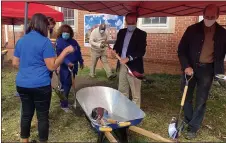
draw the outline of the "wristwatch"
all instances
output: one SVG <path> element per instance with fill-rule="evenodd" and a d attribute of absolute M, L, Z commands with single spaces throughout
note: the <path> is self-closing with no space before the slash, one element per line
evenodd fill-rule
<path fill-rule="evenodd" d="M 130 62 L 131 61 L 133 60 L 132 56 L 128 56 Z"/>

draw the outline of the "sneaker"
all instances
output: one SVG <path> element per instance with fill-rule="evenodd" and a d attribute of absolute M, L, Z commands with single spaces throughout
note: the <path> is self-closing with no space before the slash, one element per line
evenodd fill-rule
<path fill-rule="evenodd" d="M 188 132 L 185 137 L 187 140 L 191 140 L 195 138 L 196 138 L 196 132 Z"/>
<path fill-rule="evenodd" d="M 61 109 L 67 113 L 69 113 L 71 110 L 70 111 L 69 107 L 61 107 Z"/>

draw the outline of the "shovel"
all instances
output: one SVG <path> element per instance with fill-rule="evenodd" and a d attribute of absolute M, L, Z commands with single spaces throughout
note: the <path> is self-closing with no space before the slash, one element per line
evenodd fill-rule
<path fill-rule="evenodd" d="M 56 77 L 57 75 L 58 82 L 57 89 L 54 88 L 55 91 L 60 99 L 60 100 L 64 101 L 68 99 L 63 95 L 63 91 L 64 91 L 62 88 L 62 86 L 60 80 L 59 73 L 58 75 L 57 71 L 55 71 Z"/>
<path fill-rule="evenodd" d="M 222 87 L 226 89 L 226 75 L 221 74 L 217 74 L 215 77 L 220 80 L 217 80 L 217 81 Z"/>
<path fill-rule="evenodd" d="M 138 79 L 142 81 L 146 82 L 150 84 L 154 81 L 153 80 L 147 79 L 144 74 L 142 74 L 136 71 L 131 71 L 129 67 L 125 64 L 124 66 L 127 68 L 128 72 L 129 75 Z M 115 55 L 118 60 L 120 61 L 121 60 L 121 56 L 120 58 L 118 54 L 117 54 Z M 113 50 L 109 47 L 111 46 L 107 47 L 111 50 Z"/>
<path fill-rule="evenodd" d="M 217 74 L 215 77 L 221 80 L 225 80 L 226 82 L 226 76 L 222 74 Z"/>
<path fill-rule="evenodd" d="M 193 78 L 193 73 L 189 79 L 187 79 L 187 75 L 185 73 L 185 78 L 186 82 L 182 98 L 181 102 L 181 106 L 178 116 L 178 118 L 174 117 L 172 118 L 168 128 L 169 137 L 173 139 L 175 139 L 179 137 L 182 131 L 185 124 L 185 123 L 181 118 L 181 113 L 183 109 L 184 103 L 185 101 L 188 88 L 189 81 Z"/>
<path fill-rule="evenodd" d="M 73 75 L 73 72 L 74 66 L 70 68 L 69 66 L 68 69 L 70 71 L 72 83 L 73 96 L 76 97 L 76 93 L 75 86 L 75 79 Z M 74 109 L 76 109 L 76 98 L 75 99 L 75 100 L 72 106 L 73 106 Z"/>

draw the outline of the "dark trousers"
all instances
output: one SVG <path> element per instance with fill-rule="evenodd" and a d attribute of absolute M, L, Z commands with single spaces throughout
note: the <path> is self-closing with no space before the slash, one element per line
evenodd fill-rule
<path fill-rule="evenodd" d="M 206 102 L 208 98 L 209 93 L 212 83 L 214 75 L 214 71 L 213 64 L 209 64 L 207 65 L 197 66 L 197 67 L 194 71 L 194 77 L 190 80 L 188 88 L 188 90 L 184 106 L 184 118 L 185 122 L 189 125 L 189 129 L 193 132 L 197 132 L 201 125 L 204 117 L 204 115 L 206 108 Z M 195 106 L 193 110 L 193 96 L 194 90 L 197 85 L 196 97 Z M 183 86 L 185 83 L 185 79 L 183 79 Z"/>
<path fill-rule="evenodd" d="M 47 86 L 36 88 L 26 88 L 18 87 L 17 85 L 17 92 L 19 93 L 22 105 L 21 112 L 21 138 L 29 138 L 30 136 L 30 131 L 31 123 L 34 113 L 35 109 L 36 111 L 38 122 L 38 132 L 40 141 L 46 141 L 48 140 L 49 130 L 49 111 L 51 99 L 51 94 L 52 90 L 50 85 L 48 86 Z"/>
<path fill-rule="evenodd" d="M 68 98 L 70 91 L 70 90 L 72 86 L 72 80 L 70 70 L 69 72 L 68 67 L 62 66 L 61 65 L 60 72 L 60 81 L 62 85 L 62 87 L 64 91 L 64 95 L 68 100 Z M 77 73 L 78 69 L 78 65 L 75 65 L 73 71 L 73 76 L 74 78 Z"/>

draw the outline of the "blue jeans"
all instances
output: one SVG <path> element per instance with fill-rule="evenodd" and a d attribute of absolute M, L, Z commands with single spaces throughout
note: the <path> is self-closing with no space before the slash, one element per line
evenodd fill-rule
<path fill-rule="evenodd" d="M 206 64 L 208 65 L 198 67 L 194 70 L 195 72 L 194 76 L 190 81 L 188 86 L 188 90 L 187 95 L 185 100 L 184 109 L 184 121 L 188 124 L 191 131 L 192 132 L 197 132 L 200 127 L 203 120 L 206 108 L 206 102 L 208 98 L 209 92 L 210 91 L 214 75 L 214 71 L 213 64 Z M 194 90 L 197 85 L 196 96 L 195 106 L 193 109 L 193 105 L 194 95 L 193 97 Z M 185 83 L 186 82 L 183 82 L 183 86 Z M 185 80 L 184 78 L 183 81 Z"/>
<path fill-rule="evenodd" d="M 31 123 L 34 113 L 35 109 L 36 110 L 38 122 L 38 128 L 39 140 L 42 141 L 46 141 L 48 140 L 49 130 L 49 110 L 50 106 L 52 89 L 50 85 L 48 86 L 47 86 L 36 88 L 26 88 L 18 87 L 17 85 L 17 91 L 20 95 L 21 102 L 22 106 L 21 111 L 21 124 L 20 122 L 21 130 L 21 138 L 29 138 L 30 136 L 30 131 Z"/>

